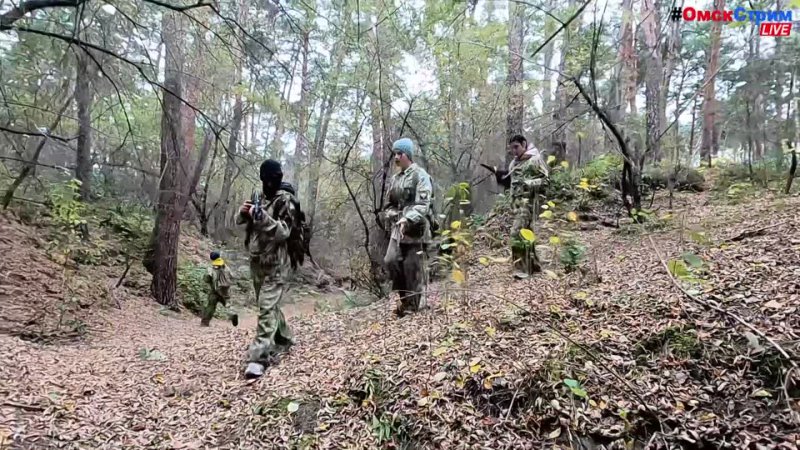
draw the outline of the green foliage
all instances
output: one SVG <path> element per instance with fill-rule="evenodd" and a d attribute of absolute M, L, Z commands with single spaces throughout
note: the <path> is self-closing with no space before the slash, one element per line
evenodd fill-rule
<path fill-rule="evenodd" d="M 575 238 L 573 237 L 568 237 L 563 241 L 561 249 L 560 260 L 565 272 L 569 273 L 578 268 L 585 258 L 586 252 L 586 247 Z"/>
<path fill-rule="evenodd" d="M 564 379 L 563 382 L 570 390 L 572 394 L 578 397 L 583 399 L 587 399 L 588 395 L 585 389 L 581 385 L 580 381 L 573 379 Z"/>
<path fill-rule="evenodd" d="M 201 314 L 206 303 L 208 287 L 204 279 L 207 271 L 205 267 L 200 266 L 189 263 L 183 263 L 178 266 L 177 275 L 177 286 L 183 306 L 193 313 L 198 315 Z"/>
<path fill-rule="evenodd" d="M 590 183 L 609 187 L 617 182 L 621 173 L 623 165 L 623 159 L 621 155 L 615 154 L 603 154 L 593 159 L 580 169 L 580 178 L 587 178 Z"/>
<path fill-rule="evenodd" d="M 691 284 L 699 284 L 703 282 L 700 276 L 706 272 L 705 261 L 697 255 L 690 253 L 684 253 L 681 257 L 681 259 L 673 259 L 668 262 L 668 268 L 671 274 L 676 278 Z"/>
<path fill-rule="evenodd" d="M 80 180 L 73 179 L 61 184 L 57 184 L 53 186 L 48 194 L 54 224 L 62 230 L 76 233 L 81 225 L 86 225 L 87 221 L 84 215 L 87 206 L 80 200 L 79 191 L 81 184 Z"/>
<path fill-rule="evenodd" d="M 81 242 L 87 238 L 88 225 L 86 213 L 86 205 L 79 199 L 80 181 L 73 179 L 64 183 L 52 185 L 48 193 L 48 204 L 51 215 L 52 227 L 48 244 L 48 250 L 55 253 L 55 260 L 60 263 L 64 263 L 71 258 L 78 262 L 90 263 L 99 262 L 102 255 L 97 253 L 95 247 Z"/>
<path fill-rule="evenodd" d="M 145 251 L 148 246 L 154 224 L 152 216 L 149 210 L 135 205 L 118 205 L 112 209 L 100 223 L 101 226 L 111 231 L 121 239 L 123 244 L 123 253 L 127 256 L 134 257 L 138 257 Z"/>

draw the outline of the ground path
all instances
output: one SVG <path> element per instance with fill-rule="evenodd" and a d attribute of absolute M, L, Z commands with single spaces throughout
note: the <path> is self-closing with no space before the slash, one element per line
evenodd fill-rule
<path fill-rule="evenodd" d="M 538 319 L 502 316 L 514 308 L 486 295 L 454 296 L 444 303 L 439 293 L 433 294 L 431 311 L 397 320 L 390 315 L 392 306 L 386 301 L 359 309 L 321 314 L 301 301 L 285 309 L 299 344 L 260 380 L 251 383 L 243 379 L 244 351 L 254 335 L 255 317 L 248 314 L 238 328 L 216 319 L 209 328 L 198 327 L 199 318 L 164 313 L 147 299 L 127 296 L 120 309 L 100 312 L 88 340 L 66 345 L 39 345 L 0 334 L 0 440 L 13 438 L 20 448 L 236 448 L 301 448 L 306 436 L 317 432 L 321 437 L 315 446 L 334 448 L 376 448 L 370 417 L 385 417 L 370 405 L 347 402 L 347 397 L 369 377 L 382 377 L 382 389 L 362 387 L 378 406 L 381 389 L 392 392 L 391 408 L 416 424 L 414 432 L 439 440 L 443 448 L 470 448 L 467 439 L 489 442 L 492 448 L 540 448 L 532 443 L 553 431 L 543 428 L 537 438 L 524 429 L 526 408 L 539 408 L 521 387 L 510 388 L 514 398 L 492 401 L 510 410 L 496 415 L 491 409 L 461 408 L 470 401 L 459 396 L 481 389 L 463 381 L 457 370 L 482 373 L 481 365 L 509 379 L 541 376 L 550 359 L 566 360 L 573 350 L 541 325 L 546 317 L 556 315 L 574 339 L 608 348 L 615 368 L 623 374 L 635 341 L 668 323 L 677 323 L 683 306 L 697 319 L 703 308 L 683 305 L 642 238 L 601 230 L 584 235 L 597 258 L 604 280 L 597 286 L 566 286 L 540 278 L 513 284 L 500 268 L 478 269 L 471 282 L 484 291 L 505 295 L 523 292 L 518 301 Z M 688 430 L 698 418 L 683 409 L 693 398 L 707 404 L 701 380 L 693 385 L 679 358 L 664 355 L 660 363 L 641 367 L 632 382 L 671 419 L 670 426 Z M 796 233 L 795 211 L 800 202 L 794 197 L 776 204 L 755 204 L 748 207 L 754 217 L 741 218 L 741 207 L 720 207 L 708 213 L 690 212 L 683 221 L 720 238 L 782 220 L 770 233 Z M 771 299 L 788 308 L 798 299 L 797 281 L 789 281 L 780 264 L 758 255 L 748 262 L 747 254 L 730 257 L 752 270 L 762 266 L 765 286 L 745 287 L 754 314 Z M 602 368 L 586 364 L 590 392 L 607 394 L 601 404 L 631 395 Z M 797 320 L 783 316 L 770 323 L 760 315 L 758 325 L 783 334 L 796 332 Z M 675 230 L 655 237 L 663 253 L 675 255 L 680 238 Z M 595 303 L 575 306 L 575 290 L 587 291 Z M 434 391 L 449 399 L 436 409 L 425 409 Z M 298 399 L 299 410 L 289 419 L 283 399 Z M 719 281 L 749 276 L 717 269 Z M 594 406 L 587 407 L 583 422 L 596 420 Z M 797 253 L 798 243 L 786 239 L 783 244 Z M 716 326 L 700 332 L 711 335 L 722 331 Z M 776 439 L 781 435 L 776 428 L 764 432 Z M 707 409 L 721 415 L 712 398 Z M 753 432 L 744 425 L 737 436 Z M 542 399 L 553 394 L 538 390 Z M 722 368 L 716 379 L 726 379 Z M 502 392 L 498 380 L 493 391 Z"/>

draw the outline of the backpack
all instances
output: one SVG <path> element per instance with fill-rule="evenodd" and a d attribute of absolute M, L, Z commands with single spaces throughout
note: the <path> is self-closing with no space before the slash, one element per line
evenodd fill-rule
<path fill-rule="evenodd" d="M 212 286 L 214 291 L 222 297 L 225 298 L 229 297 L 229 290 L 233 283 L 232 277 L 230 272 L 227 266 L 220 266 L 222 267 L 210 269 L 217 275 L 212 277 L 213 283 L 216 285 Z"/>
<path fill-rule="evenodd" d="M 295 271 L 298 266 L 302 266 L 306 255 L 310 255 L 310 249 L 311 229 L 302 210 L 299 202 L 296 197 L 296 193 L 294 188 L 289 182 L 282 182 L 279 189 L 291 194 L 296 215 L 294 218 L 287 244 L 291 265 Z M 275 213 L 277 218 L 278 211 L 277 208 Z"/>

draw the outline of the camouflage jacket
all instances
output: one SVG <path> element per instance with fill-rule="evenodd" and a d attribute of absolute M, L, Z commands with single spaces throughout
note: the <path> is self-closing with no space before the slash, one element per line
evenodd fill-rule
<path fill-rule="evenodd" d="M 288 253 L 288 241 L 292 228 L 298 225 L 293 223 L 296 216 L 292 193 L 280 189 L 272 199 L 266 199 L 262 193 L 261 206 L 263 217 L 258 222 L 248 215 L 238 212 L 236 218 L 236 225 L 246 225 L 250 238 L 247 245 L 251 258 L 251 263 L 255 262 L 265 269 L 279 268 L 282 272 L 290 266 L 290 259 Z"/>
<path fill-rule="evenodd" d="M 422 168 L 413 162 L 409 167 L 393 176 L 388 189 L 388 204 L 382 213 L 384 225 L 387 229 L 391 228 L 393 236 L 397 233 L 396 224 L 400 219 L 405 218 L 407 222 L 401 243 L 430 243 L 432 236 L 430 220 L 432 195 L 432 183 L 429 174 Z"/>
<path fill-rule="evenodd" d="M 540 193 L 549 178 L 547 168 L 543 161 L 536 157 L 530 157 L 529 159 L 523 160 L 513 160 L 509 165 L 508 174 L 511 178 L 511 194 L 514 199 L 532 199 L 533 195 L 538 189 Z"/>

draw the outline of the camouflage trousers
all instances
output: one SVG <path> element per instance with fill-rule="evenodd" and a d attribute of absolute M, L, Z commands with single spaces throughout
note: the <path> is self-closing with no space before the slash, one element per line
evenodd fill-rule
<path fill-rule="evenodd" d="M 278 267 L 266 268 L 257 263 L 251 262 L 251 271 L 257 304 L 259 309 L 256 336 L 254 342 L 250 345 L 248 353 L 248 362 L 254 362 L 267 366 L 274 354 L 286 350 L 295 343 L 294 338 L 282 312 L 280 306 L 286 288 Z"/>
<path fill-rule="evenodd" d="M 526 198 L 514 200 L 514 221 L 512 225 L 510 237 L 510 244 L 514 269 L 529 275 L 537 272 L 541 272 L 541 264 L 536 252 L 535 243 L 527 242 L 520 234 L 521 229 L 529 229 L 533 231 L 533 222 L 534 214 L 538 213 L 539 205 L 535 205 Z"/>
<path fill-rule="evenodd" d="M 384 264 L 392 280 L 392 290 L 399 292 L 401 304 L 397 311 L 400 315 L 408 311 L 416 312 L 426 307 L 427 300 L 424 292 L 427 284 L 427 270 L 425 262 L 427 251 L 427 245 L 420 243 L 400 243 L 394 236 L 390 241 L 384 260 Z"/>
<path fill-rule="evenodd" d="M 201 317 L 201 326 L 208 326 L 210 322 L 214 316 L 216 311 L 217 305 L 221 303 L 223 306 L 227 306 L 228 298 L 222 296 L 218 293 L 210 289 L 207 296 L 207 301 Z"/>

